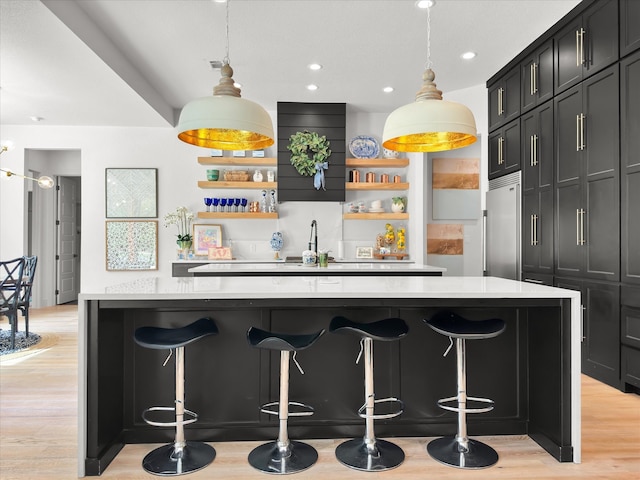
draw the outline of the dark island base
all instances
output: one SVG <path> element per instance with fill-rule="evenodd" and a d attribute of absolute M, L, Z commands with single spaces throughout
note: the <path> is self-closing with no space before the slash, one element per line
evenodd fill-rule
<path fill-rule="evenodd" d="M 437 408 L 436 399 L 455 394 L 455 353 L 442 357 L 449 340 L 428 328 L 421 319 L 443 308 L 452 308 L 452 300 L 418 299 L 290 299 L 276 300 L 87 301 L 87 419 L 86 475 L 100 475 L 126 443 L 165 443 L 173 440 L 173 429 L 147 426 L 140 414 L 149 405 L 173 405 L 173 359 L 163 368 L 167 352 L 140 348 L 132 340 L 134 329 L 146 325 L 177 327 L 204 316 L 214 318 L 220 333 L 186 346 L 186 407 L 200 414 L 198 422 L 186 428 L 187 439 L 205 441 L 272 440 L 277 437 L 277 420 L 258 411 L 261 404 L 278 399 L 279 353 L 250 348 L 245 334 L 250 326 L 281 332 L 311 332 L 326 327 L 335 315 L 344 315 L 360 323 L 397 315 L 409 323 L 409 336 L 397 342 L 374 342 L 375 389 L 377 397 L 397 396 L 405 402 L 405 412 L 395 419 L 375 422 L 377 437 L 449 435 L 456 431 L 456 415 Z M 454 311 L 470 318 L 501 317 L 508 323 L 505 333 L 493 339 L 467 342 L 468 394 L 492 398 L 496 404 L 493 412 L 468 416 L 469 435 L 527 434 L 559 461 L 573 461 L 570 431 L 570 327 L 569 302 L 560 300 L 456 299 Z M 290 399 L 315 406 L 315 416 L 290 419 L 289 430 L 291 439 L 360 437 L 364 434 L 364 422 L 355 414 L 363 401 L 363 365 L 354 363 L 360 349 L 357 338 L 326 333 L 312 348 L 299 352 L 297 357 L 306 375 L 291 367 Z"/>

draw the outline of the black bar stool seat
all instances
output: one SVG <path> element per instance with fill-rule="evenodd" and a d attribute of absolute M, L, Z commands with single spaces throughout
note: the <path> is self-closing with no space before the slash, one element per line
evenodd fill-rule
<path fill-rule="evenodd" d="M 191 473 L 201 469 L 210 464 L 214 460 L 216 453 L 213 447 L 205 443 L 185 440 L 184 426 L 196 422 L 198 417 L 196 413 L 185 408 L 184 375 L 184 346 L 210 335 L 216 335 L 218 330 L 213 320 L 209 318 L 202 318 L 192 323 L 180 328 L 140 327 L 134 333 L 134 339 L 137 344 L 145 348 L 154 349 L 166 349 L 175 350 L 175 407 L 164 407 L 160 406 L 147 408 L 142 415 L 146 423 L 155 426 L 175 426 L 176 430 L 175 439 L 173 443 L 161 446 L 148 453 L 144 458 L 142 463 L 144 470 L 154 475 L 167 476 L 175 476 Z M 160 411 L 175 411 L 175 422 L 164 422 L 154 421 L 149 418 L 150 413 Z"/>
<path fill-rule="evenodd" d="M 442 437 L 431 441 L 427 446 L 427 450 L 431 457 L 446 465 L 466 469 L 476 469 L 489 467 L 498 462 L 498 454 L 493 448 L 477 440 L 468 438 L 466 417 L 466 413 L 484 413 L 493 410 L 495 402 L 486 398 L 468 396 L 466 390 L 466 340 L 490 339 L 499 336 L 506 328 L 506 323 L 501 319 L 495 318 L 479 320 L 469 320 L 451 311 L 442 311 L 428 319 L 424 319 L 425 323 L 438 333 L 450 337 L 451 345 L 445 352 L 445 357 L 456 339 L 457 386 L 458 392 L 456 396 L 438 399 L 438 406 L 449 411 L 458 412 L 458 428 L 455 436 Z M 468 402 L 473 402 L 484 406 L 470 407 Z"/>
<path fill-rule="evenodd" d="M 250 452 L 248 459 L 251 466 L 260 471 L 273 474 L 293 474 L 307 469 L 317 462 L 318 454 L 315 448 L 303 442 L 290 440 L 288 436 L 288 417 L 311 416 L 314 412 L 311 406 L 296 402 L 289 402 L 289 371 L 291 352 L 293 352 L 293 360 L 301 373 L 304 373 L 295 358 L 297 351 L 309 348 L 324 334 L 324 330 L 311 334 L 285 334 L 275 333 L 252 327 L 247 332 L 247 342 L 253 347 L 262 349 L 280 351 L 280 390 L 279 401 L 262 405 L 260 411 L 265 414 L 278 415 L 279 421 L 279 433 L 277 441 L 268 442 L 257 447 Z M 290 411 L 290 407 L 296 407 L 298 411 Z"/>
<path fill-rule="evenodd" d="M 386 440 L 376 439 L 374 431 L 374 419 L 389 419 L 399 416 L 403 411 L 404 405 L 398 398 L 392 397 L 381 399 L 375 399 L 374 386 L 373 353 L 373 341 L 397 341 L 408 334 L 408 325 L 400 318 L 388 318 L 368 323 L 360 323 L 354 322 L 342 316 L 337 316 L 331 321 L 330 328 L 331 333 L 350 334 L 360 337 L 361 350 L 356 361 L 357 364 L 363 352 L 365 357 L 364 376 L 365 401 L 358 411 L 360 417 L 365 419 L 366 428 L 365 437 L 345 441 L 336 448 L 336 458 L 347 467 L 363 471 L 381 471 L 398 467 L 404 460 L 405 456 L 403 450 L 398 446 Z M 375 404 L 390 403 L 397 405 L 397 410 L 391 413 L 375 414 Z"/>

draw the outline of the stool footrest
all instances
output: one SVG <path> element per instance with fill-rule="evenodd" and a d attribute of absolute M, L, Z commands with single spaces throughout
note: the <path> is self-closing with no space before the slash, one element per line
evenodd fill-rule
<path fill-rule="evenodd" d="M 367 415 L 366 413 L 367 403 L 363 404 L 358 410 L 358 414 L 361 418 L 384 419 L 389 419 L 394 418 L 402 414 L 404 410 L 404 404 L 400 399 L 393 397 L 386 398 L 374 400 L 374 404 L 385 403 L 394 403 L 398 405 L 398 410 L 389 413 L 383 414 L 379 414 Z"/>
<path fill-rule="evenodd" d="M 151 412 L 163 411 L 165 412 L 170 411 L 175 412 L 177 408 L 173 407 L 165 407 L 158 406 L 145 409 L 142 413 L 142 417 L 145 422 L 150 425 L 154 426 L 165 427 L 169 426 L 186 425 L 196 422 L 199 416 L 194 412 L 186 409 L 184 411 L 184 415 L 192 417 L 192 418 L 184 420 L 181 422 L 176 421 L 170 422 L 161 422 L 153 421 L 147 418 L 147 414 Z"/>
<path fill-rule="evenodd" d="M 443 409 L 450 411 L 456 412 L 475 413 L 485 413 L 491 411 L 494 407 L 494 403 L 491 399 L 467 396 L 467 401 L 490 404 L 486 407 L 470 408 L 459 407 L 459 405 L 457 395 L 452 397 L 444 398 L 437 401 L 438 406 Z M 454 403 L 458 406 L 447 405 L 447 403 Z"/>
<path fill-rule="evenodd" d="M 288 402 L 288 407 L 297 407 L 301 409 L 301 411 L 288 411 L 288 417 L 310 416 L 314 414 L 314 409 L 312 406 L 298 402 Z M 276 401 L 274 402 L 267 403 L 261 406 L 260 411 L 263 413 L 271 415 L 279 415 L 279 409 L 280 402 Z M 273 407 L 277 407 L 273 409 Z"/>

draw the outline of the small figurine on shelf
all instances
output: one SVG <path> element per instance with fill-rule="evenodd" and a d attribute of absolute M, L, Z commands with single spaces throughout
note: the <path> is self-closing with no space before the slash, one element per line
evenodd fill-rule
<path fill-rule="evenodd" d="M 272 249 L 275 253 L 274 255 L 274 259 L 279 259 L 279 253 L 283 246 L 283 237 L 281 232 L 274 232 L 271 237 L 270 244 Z"/>
<path fill-rule="evenodd" d="M 266 190 L 262 190 L 261 193 L 262 197 L 261 202 L 261 210 L 259 210 L 263 213 L 267 213 L 268 209 L 267 210 L 267 205 L 266 198 L 267 192 Z"/>
<path fill-rule="evenodd" d="M 277 211 L 276 208 L 275 190 L 273 189 L 271 190 L 270 191 L 270 202 L 268 210 L 270 213 L 274 213 Z"/>

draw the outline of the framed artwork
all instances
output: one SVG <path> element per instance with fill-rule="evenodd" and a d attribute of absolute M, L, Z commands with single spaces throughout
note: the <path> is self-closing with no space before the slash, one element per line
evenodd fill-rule
<path fill-rule="evenodd" d="M 222 247 L 222 229 L 220 225 L 206 224 L 193 224 L 193 250 L 195 255 L 209 255 L 209 248 L 215 248 Z"/>
<path fill-rule="evenodd" d="M 372 247 L 358 246 L 360 247 L 356 247 L 356 258 L 359 259 L 369 259 L 373 258 L 373 247 Z"/>
<path fill-rule="evenodd" d="M 111 271 L 134 270 L 157 270 L 157 250 L 158 220 L 139 221 L 135 220 L 115 221 L 109 219 L 106 223 L 106 270 Z"/>
<path fill-rule="evenodd" d="M 105 201 L 107 218 L 157 218 L 157 168 L 105 168 Z"/>

